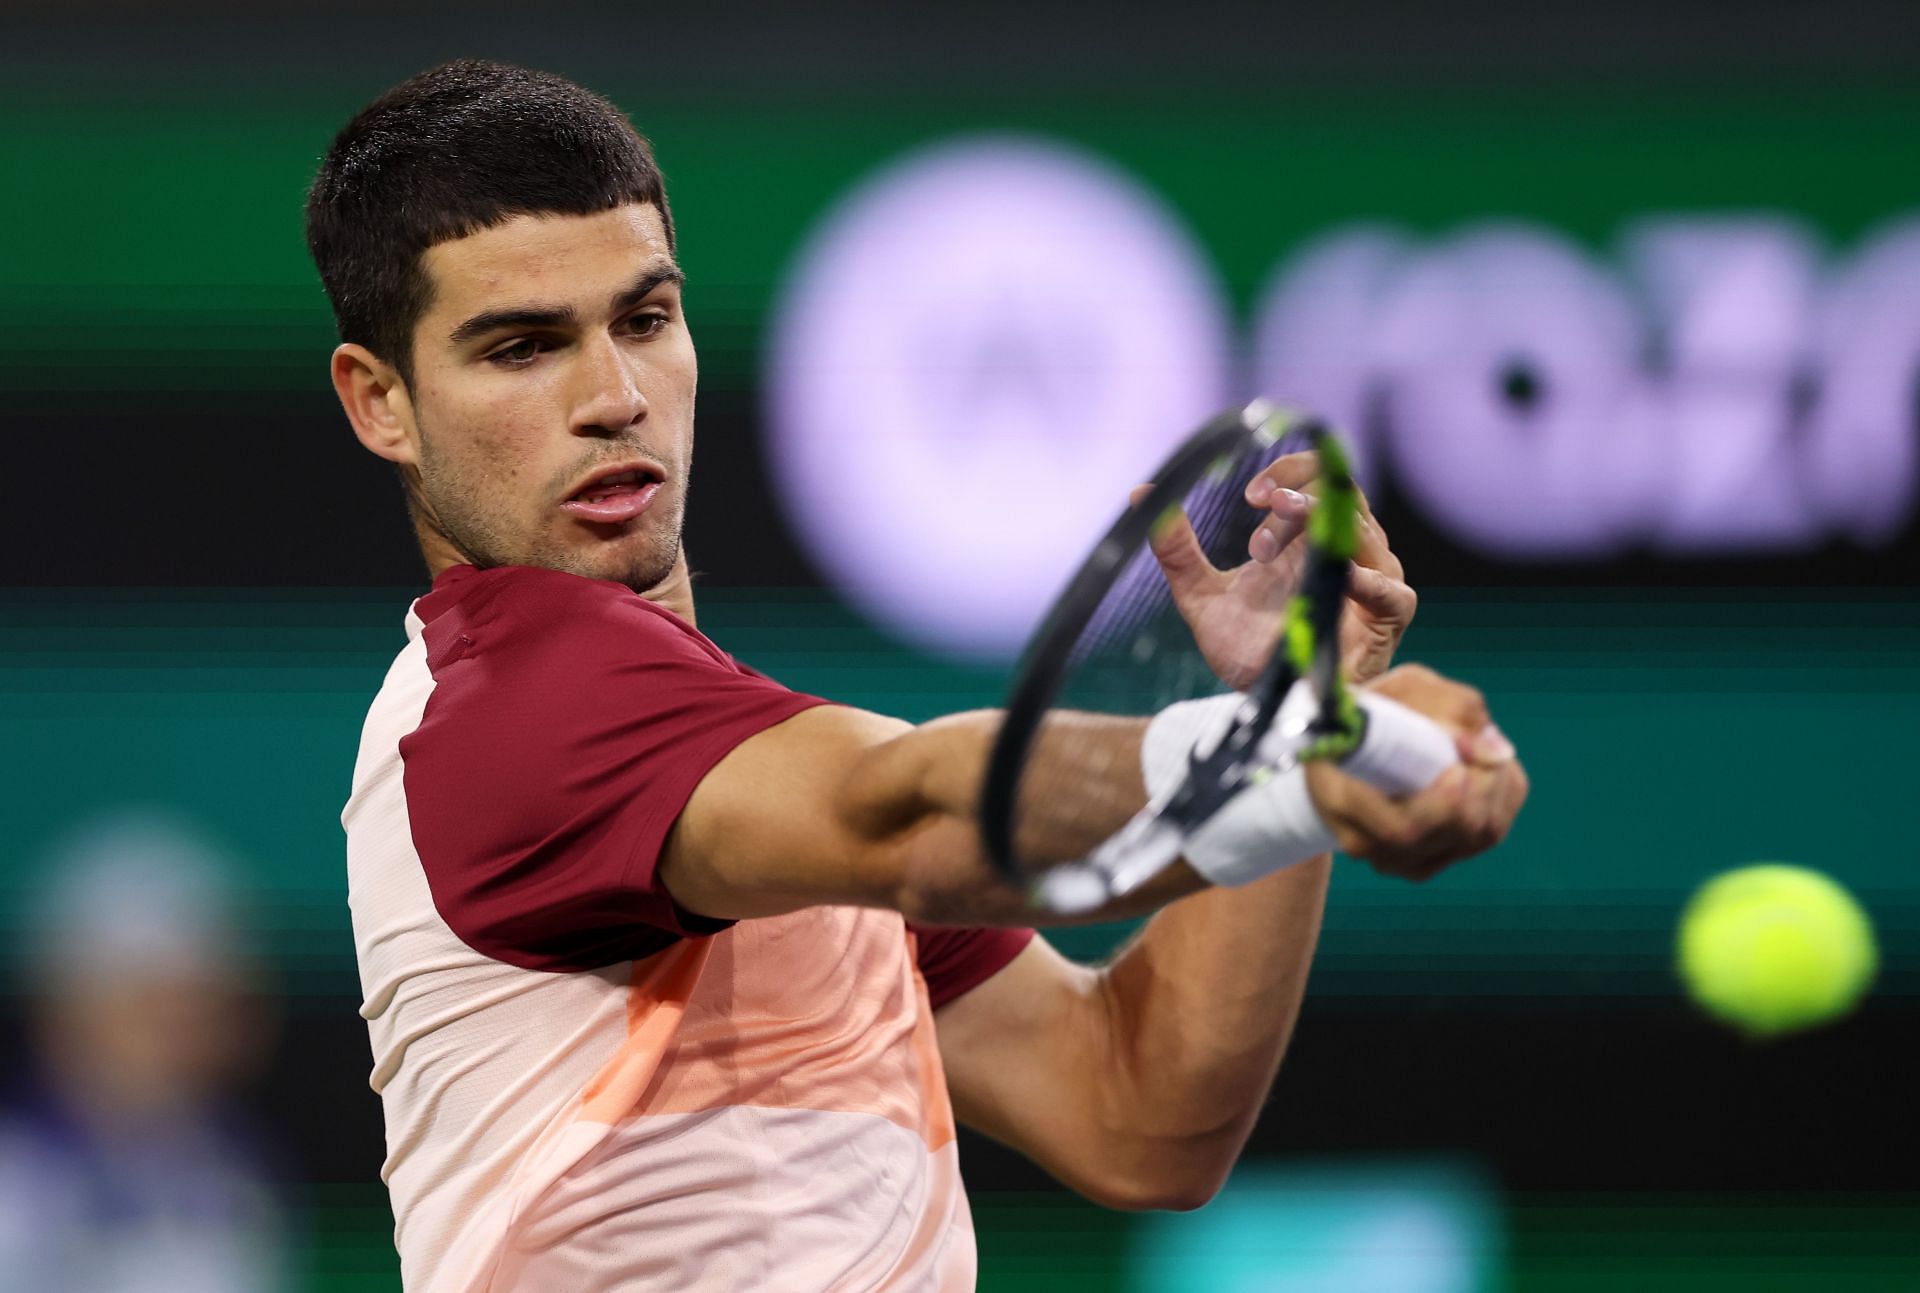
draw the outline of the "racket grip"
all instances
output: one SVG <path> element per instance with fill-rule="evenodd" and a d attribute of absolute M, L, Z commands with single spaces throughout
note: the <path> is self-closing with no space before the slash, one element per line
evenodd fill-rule
<path fill-rule="evenodd" d="M 1421 791 L 1459 761 L 1454 736 L 1427 717 L 1390 698 L 1367 692 L 1356 692 L 1354 698 L 1366 716 L 1366 728 L 1359 747 L 1340 763 L 1343 770 L 1396 797 Z"/>

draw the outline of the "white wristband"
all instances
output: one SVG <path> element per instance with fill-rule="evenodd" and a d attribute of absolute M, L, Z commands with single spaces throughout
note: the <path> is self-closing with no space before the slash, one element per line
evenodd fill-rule
<path fill-rule="evenodd" d="M 1174 703 L 1153 716 L 1146 729 L 1141 748 L 1143 778 L 1150 798 L 1157 799 L 1174 789 L 1187 774 L 1191 757 L 1211 753 L 1247 699 L 1236 692 Z"/>
<path fill-rule="evenodd" d="M 1310 795 L 1304 765 L 1295 765 L 1247 789 L 1228 802 L 1188 840 L 1182 854 L 1193 868 L 1213 884 L 1228 887 L 1243 885 L 1332 850 L 1337 842 L 1320 817 Z"/>
<path fill-rule="evenodd" d="M 1274 774 L 1237 794 L 1183 844 L 1182 854 L 1194 869 L 1216 885 L 1239 886 L 1333 849 L 1336 843 L 1311 798 L 1302 764 Z M 1386 697 L 1361 690 L 1353 699 L 1368 714 L 1364 740 L 1341 764 L 1343 770 L 1397 798 L 1424 789 L 1458 760 L 1453 737 L 1429 718 Z M 1142 746 L 1142 766 L 1149 795 L 1156 799 L 1178 786 L 1194 755 L 1209 755 L 1247 699 L 1233 694 L 1174 704 L 1149 722 Z M 1275 762 L 1301 731 L 1318 702 L 1303 681 L 1289 693 L 1264 741 L 1266 757 Z"/>
<path fill-rule="evenodd" d="M 1228 801 L 1185 845 L 1181 853 L 1196 871 L 1215 885 L 1239 886 L 1333 849 L 1334 841 L 1311 800 L 1303 767 L 1295 767 L 1271 776 Z M 1247 698 L 1230 694 L 1174 704 L 1151 719 L 1142 746 L 1143 774 L 1150 797 L 1172 790 L 1186 774 L 1192 757 L 1211 752 Z"/>

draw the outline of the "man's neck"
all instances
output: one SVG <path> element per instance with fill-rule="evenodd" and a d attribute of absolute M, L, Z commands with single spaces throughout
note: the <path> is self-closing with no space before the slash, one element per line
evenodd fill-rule
<path fill-rule="evenodd" d="M 683 549 L 677 556 L 674 564 L 668 575 L 652 588 L 641 594 L 647 600 L 669 611 L 681 619 L 690 627 L 697 627 L 690 570 Z"/>
<path fill-rule="evenodd" d="M 685 553 L 682 548 L 669 572 L 659 583 L 640 595 L 647 600 L 674 614 L 689 626 L 697 628 L 691 576 Z M 445 571 L 457 565 L 473 565 L 472 559 L 435 531 L 425 526 L 416 526 L 416 532 L 432 579 L 437 579 Z"/>

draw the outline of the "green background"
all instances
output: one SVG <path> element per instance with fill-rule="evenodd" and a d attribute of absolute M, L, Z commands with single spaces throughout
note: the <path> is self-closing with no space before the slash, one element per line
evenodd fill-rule
<path fill-rule="evenodd" d="M 1744 91 L 1399 91 L 1370 88 L 1185 93 L 1170 103 L 1026 100 L 990 106 L 977 101 L 783 104 L 664 104 L 634 111 L 666 170 L 692 290 L 688 300 L 707 382 L 752 386 L 762 313 L 800 237 L 836 198 L 879 164 L 921 143 L 967 131 L 1037 132 L 1089 146 L 1142 179 L 1185 218 L 1243 308 L 1280 258 L 1308 236 L 1357 218 L 1387 218 L 1432 233 L 1490 215 L 1533 218 L 1604 251 L 1626 221 L 1651 212 L 1779 211 L 1803 217 L 1843 251 L 1876 225 L 1920 206 L 1914 182 L 1920 92 L 1864 88 L 1793 96 Z M 9 177 L 8 240 L 19 252 L 0 266 L 0 313 L 7 321 L 0 380 L 16 387 L 67 389 L 310 389 L 325 382 L 318 356 L 331 342 L 331 321 L 303 245 L 303 194 L 348 101 L 332 96 L 235 104 L 222 99 L 107 104 L 0 98 L 0 172 Z M 597 86 L 619 102 L 647 102 L 614 83 Z"/>
<path fill-rule="evenodd" d="M 1623 1064 L 1671 1069 L 1676 1090 L 1699 1078 L 1660 1048 L 1677 1007 L 1670 963 L 1673 922 L 1690 889 L 1716 870 L 1760 859 L 1790 860 L 1832 871 L 1866 900 L 1882 936 L 1883 977 L 1850 1033 L 1807 1039 L 1759 1078 L 1717 1092 L 1752 1117 L 1718 1149 L 1758 1161 L 1782 1110 L 1830 1108 L 1912 1069 L 1920 963 L 1920 898 L 1909 817 L 1919 705 L 1920 609 L 1905 586 L 1847 593 L 1829 587 L 1881 558 L 1846 551 L 1766 585 L 1670 587 L 1657 567 L 1623 588 L 1616 571 L 1550 582 L 1428 588 L 1406 654 L 1480 685 L 1526 757 L 1536 790 L 1517 831 L 1500 851 L 1416 889 L 1340 867 L 1310 997 L 1310 1017 L 1379 1020 L 1381 1053 L 1328 1056 L 1305 1029 L 1302 1060 L 1359 1072 L 1391 1062 L 1397 1019 L 1439 1002 L 1486 1019 L 1587 1011 L 1619 1028 Z M 961 132 L 1028 131 L 1080 143 L 1124 167 L 1179 211 L 1215 265 L 1243 323 L 1267 275 L 1308 237 L 1357 219 L 1386 219 L 1431 235 L 1492 215 L 1541 221 L 1605 255 L 1626 223 L 1650 213 L 1783 212 L 1807 220 L 1841 256 L 1879 224 L 1920 207 L 1920 93 L 1911 77 L 1471 77 L 1460 75 L 1222 79 L 1191 63 L 1161 80 L 966 84 L 698 89 L 705 65 L 679 68 L 673 94 L 638 72 L 588 77 L 652 135 L 669 178 L 706 388 L 737 411 L 756 397 L 765 312 L 803 236 L 847 188 L 908 149 Z M 281 1066 L 327 1072 L 322 1099 L 269 1110 L 286 1134 L 365 1137 L 365 1173 L 306 1172 L 295 1189 L 308 1288 L 397 1288 L 362 1055 L 336 1046 L 357 1001 L 337 818 L 366 704 L 399 643 L 408 588 L 36 586 L 22 545 L 0 611 L 0 937 L 22 943 L 46 853 L 91 815 L 134 803 L 184 814 L 244 862 L 255 933 L 289 999 Z M 155 400 L 265 394 L 312 414 L 333 329 L 300 233 L 303 192 L 334 129 L 384 81 L 368 69 L 234 59 L 231 79 L 143 76 L 170 56 L 129 41 L 82 79 L 34 68 L 24 45 L 0 93 L 0 393 L 33 397 L 15 433 L 53 440 L 83 490 L 89 431 Z M 1513 1042 L 1511 1086 L 1454 1093 L 1487 1109 L 1485 1137 L 1441 1150 L 1493 1168 L 1505 1233 L 1495 1288 L 1560 1293 L 1621 1289 L 1878 1290 L 1920 1285 L 1920 1179 L 1886 1158 L 1902 1127 L 1833 1144 L 1834 1167 L 1777 1189 L 1680 1161 L 1650 1136 L 1640 1176 L 1586 1189 L 1576 1157 L 1553 1184 L 1502 1181 L 1502 1104 L 1525 1098 L 1574 1120 L 1607 1100 L 1607 1074 L 1559 1092 L 1529 1092 L 1523 1040 Z M 702 625 L 722 646 L 794 687 L 913 718 L 994 702 L 1005 678 L 924 658 L 862 623 L 823 588 L 763 588 L 749 559 L 722 555 L 702 600 Z M 1118 1288 L 1142 1223 L 1006 1179 L 975 1192 L 985 1288 Z M 137 545 L 105 520 L 35 540 Z M 1062 935 L 1076 954 L 1100 955 L 1122 931 Z M 1841 1044 L 1863 1035 L 1886 1047 L 1868 1067 Z M 1256 1155 L 1290 1162 L 1284 1128 L 1256 1145 Z M 1330 1107 L 1268 1118 L 1364 1118 L 1366 1110 Z M 1393 1152 L 1422 1155 L 1441 1137 L 1414 1131 Z M 391 509 L 385 492 L 348 505 Z"/>

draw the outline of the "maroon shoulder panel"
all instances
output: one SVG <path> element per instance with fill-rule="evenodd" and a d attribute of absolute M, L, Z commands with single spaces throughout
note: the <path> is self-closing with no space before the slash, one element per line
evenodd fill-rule
<path fill-rule="evenodd" d="M 419 727 L 399 743 L 413 837 L 439 914 L 469 947 L 509 964 L 540 970 L 584 970 L 649 955 L 684 935 L 712 933 L 727 925 L 680 909 L 655 880 L 660 851 L 675 820 L 703 776 L 739 742 L 820 702 L 746 670 L 682 620 L 615 583 L 517 566 L 479 572 L 462 566 L 445 573 L 418 605 L 435 685 Z"/>
<path fill-rule="evenodd" d="M 909 924 L 916 940 L 918 966 L 928 988 L 930 1007 L 936 1010 L 986 981 L 1018 955 L 1035 936 L 1032 929 L 930 927 Z"/>

